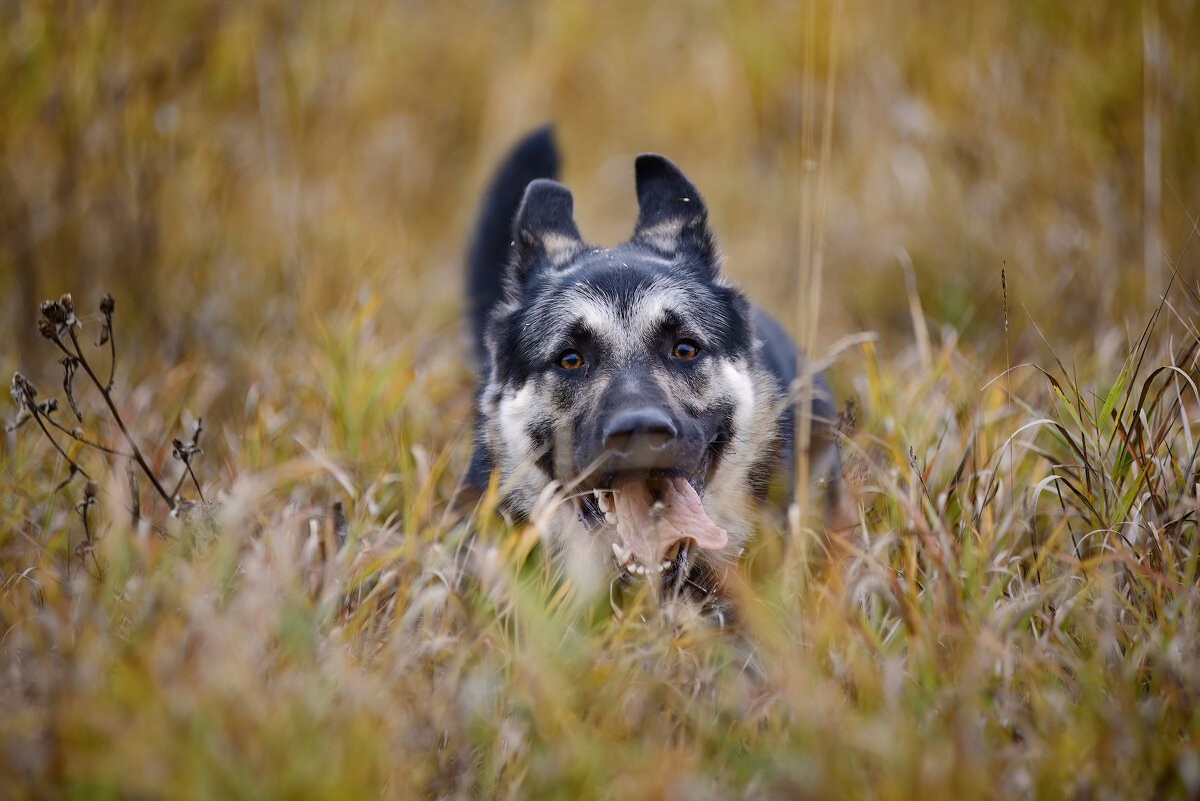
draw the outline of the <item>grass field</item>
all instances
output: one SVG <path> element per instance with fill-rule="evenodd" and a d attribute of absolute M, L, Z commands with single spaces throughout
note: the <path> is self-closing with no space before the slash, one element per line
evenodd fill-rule
<path fill-rule="evenodd" d="M 0 448 L 0 798 L 1200 798 L 1200 203 L 1199 6 L 1186 0 L 1110 4 L 806 3 L 208 3 L 0 2 L 0 366 L 19 375 Z M 633 228 L 632 155 L 654 149 L 679 162 L 705 194 L 733 278 L 804 341 L 855 414 L 841 444 L 858 524 L 844 533 L 787 524 L 770 508 L 731 588 L 740 619 L 733 628 L 637 597 L 620 617 L 543 561 L 536 527 L 512 530 L 480 508 L 476 554 L 460 575 L 461 532 L 446 511 L 469 456 L 473 376 L 460 299 L 462 250 L 487 172 L 514 138 L 547 119 L 555 122 L 583 236 L 610 245 Z M 75 377 L 64 391 L 64 348 Z"/>

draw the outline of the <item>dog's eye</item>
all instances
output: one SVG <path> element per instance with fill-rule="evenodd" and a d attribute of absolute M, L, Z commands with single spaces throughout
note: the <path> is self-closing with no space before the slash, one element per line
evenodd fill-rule
<path fill-rule="evenodd" d="M 674 347 L 673 354 L 676 358 L 683 360 L 689 360 L 695 358 L 699 353 L 699 348 L 697 344 L 691 340 L 683 339 L 676 343 Z"/>
<path fill-rule="evenodd" d="M 559 366 L 566 370 L 574 370 L 580 368 L 583 364 L 583 360 L 580 354 L 572 349 L 561 354 L 558 361 Z"/>

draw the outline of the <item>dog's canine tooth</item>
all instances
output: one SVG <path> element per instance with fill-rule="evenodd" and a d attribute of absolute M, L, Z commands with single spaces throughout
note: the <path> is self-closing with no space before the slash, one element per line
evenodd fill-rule
<path fill-rule="evenodd" d="M 632 555 L 632 551 L 614 542 L 612 546 L 614 554 L 621 565 L 625 565 L 629 562 Z"/>
<path fill-rule="evenodd" d="M 660 563 L 660 572 L 668 570 L 672 564 L 671 560 L 665 559 Z"/>
<path fill-rule="evenodd" d="M 600 490 L 595 490 L 598 506 L 602 513 L 607 513 L 610 511 L 611 507 L 607 494 Z"/>
<path fill-rule="evenodd" d="M 605 515 L 604 515 L 606 523 L 613 526 L 617 525 L 617 518 L 616 514 L 610 511 L 611 512 L 605 512 Z"/>

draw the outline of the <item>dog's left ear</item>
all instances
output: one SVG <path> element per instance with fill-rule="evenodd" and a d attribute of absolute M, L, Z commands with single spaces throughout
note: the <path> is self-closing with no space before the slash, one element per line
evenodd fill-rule
<path fill-rule="evenodd" d="M 647 153 L 638 156 L 635 162 L 636 189 L 639 206 L 639 213 L 633 239 L 668 255 L 684 252 L 696 257 L 715 274 L 719 266 L 714 238 L 707 224 L 707 209 L 697 189 L 678 167 L 668 159 L 658 154 Z"/>

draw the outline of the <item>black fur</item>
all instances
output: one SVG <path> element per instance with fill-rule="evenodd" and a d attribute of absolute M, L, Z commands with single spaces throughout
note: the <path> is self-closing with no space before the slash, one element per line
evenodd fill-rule
<path fill-rule="evenodd" d="M 555 178 L 558 172 L 559 161 L 551 126 L 545 126 L 526 137 L 508 154 L 491 183 L 482 203 L 468 259 L 467 284 L 467 300 L 473 345 L 479 364 L 486 361 L 484 334 L 490 312 L 501 296 L 502 269 L 511 259 L 512 228 L 515 212 L 529 183 L 540 178 Z"/>

